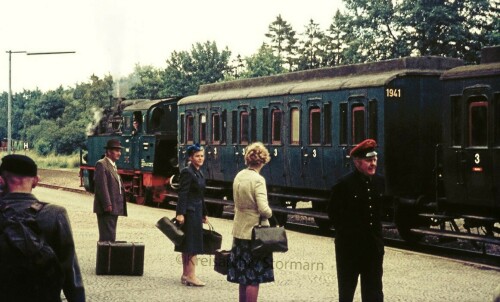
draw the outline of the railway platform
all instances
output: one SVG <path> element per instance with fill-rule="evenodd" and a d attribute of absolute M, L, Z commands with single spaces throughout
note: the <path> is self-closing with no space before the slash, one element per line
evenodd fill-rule
<path fill-rule="evenodd" d="M 95 272 L 96 256 L 96 243 L 98 235 L 96 219 L 92 211 L 93 195 L 69 192 L 38 187 L 33 192 L 40 200 L 64 206 L 68 211 L 73 229 L 79 261 L 82 271 L 88 301 L 102 302 L 107 301 L 200 301 L 209 302 L 238 301 L 238 285 L 226 281 L 226 277 L 215 272 L 213 268 L 213 255 L 198 255 L 197 276 L 208 284 L 201 288 L 182 285 L 180 279 L 182 268 L 180 254 L 173 251 L 173 245 L 155 226 L 156 221 L 164 216 L 173 217 L 176 213 L 171 210 L 128 204 L 129 217 L 120 217 L 118 223 L 117 240 L 140 242 L 145 244 L 144 276 L 97 276 Z M 390 248 L 386 248 L 384 267 L 384 292 L 386 301 L 492 301 L 495 290 L 500 283 L 500 270 L 493 268 L 422 254 Z M 274 255 L 275 282 L 260 285 L 259 301 L 338 301 L 335 256 L 333 238 L 318 236 L 288 230 L 289 252 Z M 215 230 L 223 235 L 222 248 L 229 249 L 232 242 L 231 234 L 232 220 L 209 217 L 209 219 Z M 358 287 L 354 301 L 361 301 Z"/>

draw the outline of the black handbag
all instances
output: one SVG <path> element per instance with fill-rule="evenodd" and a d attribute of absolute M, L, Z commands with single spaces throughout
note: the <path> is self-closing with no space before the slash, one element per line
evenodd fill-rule
<path fill-rule="evenodd" d="M 211 254 L 209 255 L 215 254 L 216 250 L 220 249 L 221 248 L 222 240 L 222 235 L 214 230 L 213 226 L 209 223 L 208 222 L 209 229 L 203 229 L 203 254 Z"/>
<path fill-rule="evenodd" d="M 163 217 L 156 223 L 156 227 L 161 231 L 177 246 L 182 244 L 184 239 L 184 233 L 181 229 L 180 225 L 178 225 L 176 218 L 170 219 L 167 217 Z"/>
<path fill-rule="evenodd" d="M 261 219 L 259 219 L 259 225 L 255 226 L 252 230 L 252 253 L 257 256 L 262 256 L 270 253 L 277 252 L 284 252 L 288 251 L 288 246 L 286 232 L 284 227 L 280 227 L 275 217 L 273 216 L 276 222 L 276 227 L 264 226 L 261 225 Z"/>
<path fill-rule="evenodd" d="M 231 251 L 218 249 L 215 251 L 214 258 L 214 270 L 219 273 L 223 275 L 227 275 L 228 273 L 229 264 Z"/>

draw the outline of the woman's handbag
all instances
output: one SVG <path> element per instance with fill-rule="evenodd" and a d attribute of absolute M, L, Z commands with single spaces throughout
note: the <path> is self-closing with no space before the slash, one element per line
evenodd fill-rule
<path fill-rule="evenodd" d="M 203 254 L 215 254 L 216 250 L 220 249 L 221 248 L 222 240 L 222 235 L 214 230 L 213 226 L 209 223 L 208 222 L 209 228 L 210 229 L 203 229 Z"/>
<path fill-rule="evenodd" d="M 259 219 L 259 225 L 255 226 L 252 230 L 252 253 L 257 256 L 264 255 L 275 252 L 284 252 L 288 251 L 287 238 L 285 228 L 279 226 L 275 217 L 273 216 L 276 222 L 277 227 L 263 226 L 261 224 L 261 219 Z"/>
<path fill-rule="evenodd" d="M 182 231 L 175 218 L 171 219 L 167 217 L 163 217 L 156 223 L 156 227 L 166 235 L 176 246 L 181 245 L 184 239 L 184 232 Z"/>
<path fill-rule="evenodd" d="M 230 258 L 231 251 L 227 250 L 216 249 L 214 257 L 214 270 L 219 273 L 223 275 L 227 275 L 228 274 L 228 270 Z"/>

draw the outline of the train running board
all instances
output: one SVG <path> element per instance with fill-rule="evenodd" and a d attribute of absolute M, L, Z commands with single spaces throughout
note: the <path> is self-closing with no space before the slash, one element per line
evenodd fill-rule
<path fill-rule="evenodd" d="M 500 237 L 483 236 L 479 235 L 471 234 L 460 233 L 451 231 L 440 230 L 424 229 L 411 229 L 412 233 L 423 235 L 430 235 L 440 237 L 444 237 L 460 239 L 486 243 L 489 244 L 500 245 Z"/>

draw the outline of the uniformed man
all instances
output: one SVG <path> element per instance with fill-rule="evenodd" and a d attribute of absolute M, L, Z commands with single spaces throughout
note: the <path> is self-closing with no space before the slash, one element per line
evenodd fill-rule
<path fill-rule="evenodd" d="M 377 162 L 376 141 L 368 138 L 351 150 L 350 155 L 355 167 L 354 171 L 342 177 L 338 183 L 333 185 L 328 210 L 328 215 L 336 230 L 335 245 L 337 273 L 339 292 L 339 302 L 352 301 L 356 289 L 359 275 L 361 279 L 361 295 L 363 301 L 383 301 L 382 283 L 384 246 L 383 241 L 381 219 L 382 200 L 385 186 L 384 179 L 376 174 Z"/>

